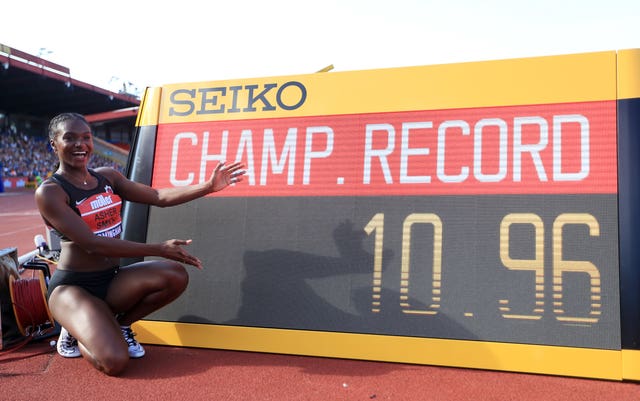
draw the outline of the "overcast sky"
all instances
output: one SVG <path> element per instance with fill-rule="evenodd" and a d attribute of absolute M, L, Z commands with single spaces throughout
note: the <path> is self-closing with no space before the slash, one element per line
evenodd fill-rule
<path fill-rule="evenodd" d="M 508 0 L 330 0 L 316 1 L 294 0 L 183 0 L 173 1 L 113 0 L 102 2 L 67 0 L 51 1 L 6 0 L 0 8 L 0 43 L 37 55 L 70 68 L 72 77 L 102 87 L 110 88 L 110 80 L 130 82 L 140 88 L 170 83 L 311 73 L 332 64 L 336 71 L 369 69 L 621 49 L 640 48 L 640 0 L 542 0 L 530 1 Z"/>

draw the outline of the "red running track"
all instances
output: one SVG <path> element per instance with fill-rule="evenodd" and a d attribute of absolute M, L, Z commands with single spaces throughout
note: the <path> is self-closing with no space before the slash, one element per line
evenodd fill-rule
<path fill-rule="evenodd" d="M 94 369 L 83 359 L 64 359 L 45 341 L 31 343 L 15 352 L 0 352 L 0 399 L 9 401 L 54 400 L 237 400 L 248 401 L 347 400 L 502 401 L 506 400 L 523 401 L 635 401 L 640 400 L 640 384 L 633 383 L 441 367 L 296 356 L 147 345 L 147 356 L 133 361 L 121 377 L 108 377 Z M 35 207 L 32 191 L 0 193 L 0 248 L 17 247 L 21 255 L 34 249 L 33 236 L 44 233 L 44 227 Z"/>

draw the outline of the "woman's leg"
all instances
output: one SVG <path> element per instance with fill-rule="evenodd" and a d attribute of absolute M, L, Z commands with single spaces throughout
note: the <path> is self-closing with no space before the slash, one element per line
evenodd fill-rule
<path fill-rule="evenodd" d="M 121 330 L 109 306 L 103 301 L 90 294 L 85 290 L 76 286 L 62 285 L 55 288 L 49 298 L 49 308 L 54 319 L 78 340 L 80 350 L 84 357 L 97 369 L 109 375 L 116 375 L 122 372 L 125 368 L 129 359 L 127 345 L 123 338 Z"/>
<path fill-rule="evenodd" d="M 155 260 L 137 263 L 121 268 L 112 281 L 105 300 L 115 314 L 117 314 L 119 323 L 123 325 L 129 325 L 173 301 L 185 291 L 189 278 L 188 273 L 182 265 L 176 262 L 167 260 Z"/>

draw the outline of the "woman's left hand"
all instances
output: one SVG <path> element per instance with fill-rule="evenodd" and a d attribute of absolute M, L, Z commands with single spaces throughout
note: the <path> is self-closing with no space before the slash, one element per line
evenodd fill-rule
<path fill-rule="evenodd" d="M 191 244 L 192 240 L 171 239 L 164 242 L 160 244 L 161 248 L 160 256 L 197 267 L 197 268 L 202 270 L 202 264 L 200 260 L 196 257 L 188 253 L 183 247 Z"/>
<path fill-rule="evenodd" d="M 225 162 L 220 162 L 216 167 L 210 180 L 212 185 L 213 193 L 221 190 L 232 184 L 240 182 L 243 180 L 243 175 L 247 172 L 243 170 L 244 166 L 240 161 L 229 165 L 225 165 Z"/>

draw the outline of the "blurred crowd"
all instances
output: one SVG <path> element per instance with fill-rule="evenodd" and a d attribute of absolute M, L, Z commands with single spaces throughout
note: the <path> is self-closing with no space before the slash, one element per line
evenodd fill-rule
<path fill-rule="evenodd" d="M 0 176 L 5 177 L 27 177 L 29 181 L 40 181 L 52 174 L 58 160 L 57 156 L 53 152 L 49 144 L 48 138 L 29 136 L 10 129 L 4 129 L 0 131 L 0 165 L 2 169 Z M 123 170 L 122 166 L 98 154 L 94 153 L 92 156 L 89 167 L 94 168 L 104 166 L 112 167 L 122 172 Z"/>

